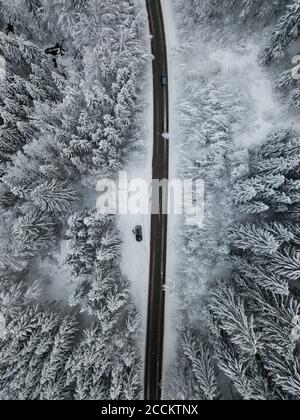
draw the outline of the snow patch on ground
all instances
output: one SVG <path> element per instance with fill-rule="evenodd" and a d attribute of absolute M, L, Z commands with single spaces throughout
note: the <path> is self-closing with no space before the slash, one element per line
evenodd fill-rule
<path fill-rule="evenodd" d="M 177 337 L 176 325 L 177 326 L 176 318 L 178 302 L 174 291 L 172 285 L 176 284 L 176 277 L 178 273 L 179 262 L 178 257 L 178 235 L 179 227 L 182 223 L 181 216 L 177 216 L 170 214 L 168 221 L 167 267 L 166 284 L 166 301 L 165 324 L 164 359 L 163 365 L 164 367 L 163 378 L 166 378 L 169 370 L 176 359 Z M 178 175 L 178 164 L 180 160 L 180 151 L 177 136 L 177 95 L 179 82 L 178 60 L 177 47 L 178 49 L 177 33 L 173 8 L 169 0 L 161 0 L 162 4 L 167 44 L 168 62 L 169 98 L 169 107 L 170 127 L 168 135 L 169 143 L 169 161 L 170 165 L 169 174 L 170 179 L 175 179 Z M 165 384 L 165 380 L 163 380 L 163 385 Z"/>
<path fill-rule="evenodd" d="M 42 292 L 47 301 L 64 302 L 68 304 L 69 298 L 76 288 L 76 282 L 68 266 L 65 262 L 68 252 L 68 246 L 69 242 L 67 240 L 63 240 L 60 244 L 59 251 L 50 258 L 38 262 L 36 267 L 34 269 L 36 278 L 39 278 L 41 285 Z"/>

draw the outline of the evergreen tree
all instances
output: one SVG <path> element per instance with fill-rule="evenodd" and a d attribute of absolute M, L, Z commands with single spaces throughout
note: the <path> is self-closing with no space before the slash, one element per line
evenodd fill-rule
<path fill-rule="evenodd" d="M 244 23 L 248 21 L 258 20 L 258 19 L 268 23 L 272 19 L 277 17 L 288 2 L 288 0 L 266 0 L 262 1 L 258 0 L 226 0 L 222 1 L 208 0 L 193 0 L 193 6 L 199 19 L 221 18 L 232 18 L 240 20 L 240 22 Z"/>
<path fill-rule="evenodd" d="M 294 0 L 292 3 L 287 6 L 286 11 L 281 18 L 275 30 L 270 39 L 270 40 L 263 53 L 263 59 L 264 63 L 268 64 L 272 61 L 281 59 L 285 54 L 288 47 L 297 40 L 300 34 L 299 24 L 300 12 L 300 4 L 298 0 Z"/>
<path fill-rule="evenodd" d="M 56 214 L 59 213 L 68 213 L 71 209 L 73 204 L 78 201 L 77 193 L 70 184 L 59 181 L 59 180 L 54 179 L 49 182 L 45 182 L 34 189 L 31 194 L 32 199 L 34 204 L 42 211 Z"/>
<path fill-rule="evenodd" d="M 182 350 L 174 373 L 173 372 L 171 381 L 168 392 L 181 400 L 191 400 L 195 399 L 200 400 L 219 400 L 220 392 L 218 386 L 217 374 L 212 356 L 212 349 L 203 344 L 197 335 L 196 331 L 188 330 L 190 331 L 185 332 L 181 338 Z"/>
<path fill-rule="evenodd" d="M 286 212 L 292 212 L 294 208 L 298 205 L 300 199 L 298 178 L 299 174 L 300 151 L 299 144 L 299 134 L 290 130 L 279 130 L 270 134 L 264 144 L 256 150 L 251 152 L 250 159 L 250 176 L 244 179 L 240 179 L 233 187 L 233 200 L 237 208 L 240 212 L 249 214 L 266 213 L 270 211 L 281 213 Z"/>
<path fill-rule="evenodd" d="M 75 389 L 74 398 L 78 400 L 123 400 L 138 399 L 140 396 L 140 371 L 141 367 L 140 362 L 136 354 L 135 342 L 137 335 L 138 321 L 136 312 L 128 302 L 126 309 L 120 310 L 118 314 L 113 314 L 108 310 L 107 315 L 109 318 L 113 316 L 115 321 L 109 325 L 105 314 L 99 322 L 92 330 L 86 332 L 83 340 L 78 348 L 68 362 L 68 384 Z"/>
<path fill-rule="evenodd" d="M 110 175 L 122 166 L 127 155 L 138 143 L 135 131 L 138 112 L 139 79 L 145 61 L 144 46 L 139 39 L 140 20 L 134 1 L 90 0 L 86 1 L 46 0 L 2 0 L 0 16 L 14 28 L 8 36 L 0 32 L 0 48 L 6 63 L 7 73 L 0 87 L 1 91 L 0 181 L 1 230 L 0 259 L 0 301 L 4 316 L 5 333 L 0 338 L 0 398 L 39 400 L 74 399 L 134 399 L 140 397 L 140 361 L 136 347 L 139 330 L 138 314 L 130 299 L 130 288 L 119 267 L 121 237 L 116 228 L 116 218 L 99 216 L 93 211 L 74 212 L 79 208 L 80 193 L 93 178 Z M 82 341 L 77 336 L 77 321 L 71 316 L 62 316 L 50 312 L 49 308 L 33 306 L 39 298 L 37 283 L 31 284 L 37 262 L 54 252 L 66 227 L 67 217 L 70 217 L 68 233 L 70 252 L 67 260 L 78 283 L 70 302 L 75 311 L 83 312 L 95 321 L 95 328 L 87 330 Z M 67 60 L 58 60 L 57 70 L 43 51 L 55 37 L 55 42 L 65 39 L 64 47 L 68 55 Z"/>

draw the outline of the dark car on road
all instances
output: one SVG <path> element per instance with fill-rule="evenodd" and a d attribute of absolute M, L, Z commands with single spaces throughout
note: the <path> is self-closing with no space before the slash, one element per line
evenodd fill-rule
<path fill-rule="evenodd" d="M 161 77 L 161 85 L 163 86 L 167 86 L 168 84 L 168 78 L 166 74 L 162 74 Z"/>
<path fill-rule="evenodd" d="M 141 226 L 137 226 L 133 231 L 134 234 L 136 238 L 137 243 L 138 242 L 142 242 L 143 240 L 143 231 Z"/>

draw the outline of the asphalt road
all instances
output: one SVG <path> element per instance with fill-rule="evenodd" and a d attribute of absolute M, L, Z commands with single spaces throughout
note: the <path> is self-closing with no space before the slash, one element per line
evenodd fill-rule
<path fill-rule="evenodd" d="M 152 193 L 152 209 L 160 208 L 158 213 L 151 216 L 151 245 L 149 291 L 148 306 L 147 337 L 146 344 L 144 396 L 145 400 L 161 400 L 161 391 L 163 356 L 165 305 L 166 258 L 167 254 L 167 228 L 168 216 L 162 211 L 168 200 L 168 193 L 165 189 L 160 191 L 159 195 Z M 149 19 L 150 31 L 152 35 L 152 53 L 154 57 L 153 64 L 154 113 L 153 173 L 153 180 L 169 179 L 169 140 L 164 138 L 161 134 L 169 132 L 168 86 L 162 84 L 162 75 L 167 76 L 168 72 L 167 65 L 167 53 L 162 10 L 160 0 L 146 0 Z"/>

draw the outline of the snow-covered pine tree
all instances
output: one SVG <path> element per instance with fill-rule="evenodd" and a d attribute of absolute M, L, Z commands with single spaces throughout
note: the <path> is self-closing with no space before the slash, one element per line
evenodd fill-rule
<path fill-rule="evenodd" d="M 299 95 L 300 97 L 299 90 L 300 82 L 295 77 L 293 69 L 288 69 L 279 75 L 279 76 L 275 82 L 275 87 L 277 92 L 278 92 L 282 95 L 283 99 L 287 101 L 289 108 L 296 110 L 300 108 L 299 101 Z"/>
<path fill-rule="evenodd" d="M 44 250 L 49 250 L 49 246 L 53 246 L 56 242 L 57 231 L 59 228 L 58 224 L 54 217 L 47 216 L 41 212 L 35 211 L 31 211 L 26 214 L 18 218 L 15 223 L 13 227 L 13 233 L 17 239 L 21 242 L 25 249 L 27 248 L 32 251 L 40 252 Z"/>
<path fill-rule="evenodd" d="M 35 282 L 30 285 L 27 284 L 22 275 L 14 273 L 13 271 L 8 269 L 4 270 L 0 269 L 0 298 L 1 312 L 4 317 L 10 310 L 12 308 L 20 307 L 31 304 L 35 304 L 38 300 L 40 296 L 40 287 L 38 282 Z M 5 318 L 5 326 L 7 324 Z"/>
<path fill-rule="evenodd" d="M 51 63 L 47 62 L 44 53 L 34 44 L 20 37 L 10 37 L 0 32 L 0 38 L 1 50 L 6 60 L 7 65 L 6 72 L 6 77 L 1 81 L 0 88 L 1 95 L 0 108 L 1 120 L 0 159 L 2 162 L 6 162 L 28 143 L 32 141 L 38 135 L 39 127 L 35 126 L 33 119 L 35 108 L 39 108 L 40 103 L 46 101 L 51 103 L 56 102 L 61 98 Z"/>
<path fill-rule="evenodd" d="M 15 35 L 22 34 L 28 39 L 40 45 L 44 45 L 49 42 L 53 42 L 53 39 L 63 39 L 62 32 L 59 31 L 57 24 L 58 17 L 55 14 L 55 24 L 52 24 L 54 19 L 54 8 L 55 6 L 53 1 L 51 2 L 52 8 L 47 7 L 49 2 L 45 0 L 1 0 L 0 5 L 0 12 L 6 22 L 13 26 Z"/>
<path fill-rule="evenodd" d="M 209 287 L 210 293 L 204 309 L 198 309 L 202 327 L 200 331 L 194 330 L 193 335 L 197 343 L 194 353 L 195 362 L 199 364 L 203 362 L 203 348 L 209 349 L 212 366 L 209 372 L 216 372 L 214 383 L 219 390 L 221 398 L 252 400 L 293 400 L 299 398 L 299 359 L 300 303 L 298 282 L 300 275 L 299 208 L 299 134 L 291 130 L 276 130 L 270 134 L 262 145 L 250 149 L 248 171 L 243 171 L 241 176 L 235 179 L 230 188 L 234 212 L 238 209 L 237 221 L 228 229 L 227 238 L 230 245 L 230 256 L 226 256 L 222 267 L 214 276 L 220 281 L 212 281 Z M 197 379 L 193 374 L 191 359 L 184 351 L 190 341 L 188 334 L 184 333 L 180 345 L 180 352 L 176 364 L 176 371 L 171 382 L 169 392 L 171 396 L 178 395 L 184 399 L 188 398 L 207 399 L 199 390 Z M 183 314 L 186 318 L 183 323 L 188 323 L 196 310 L 190 307 Z M 205 333 L 204 325 L 210 326 Z M 198 238 L 194 230 L 193 239 Z M 228 262 L 231 266 L 231 271 L 228 270 Z M 198 272 L 200 281 L 202 272 Z"/>
<path fill-rule="evenodd" d="M 253 224 L 243 224 L 235 227 L 229 232 L 230 241 L 233 247 L 246 251 L 252 252 L 258 255 L 271 255 L 275 254 L 278 249 L 280 244 L 272 234 L 265 229 L 262 228 Z"/>
<path fill-rule="evenodd" d="M 7 67 L 12 69 L 13 72 L 19 72 L 22 74 L 29 74 L 32 63 L 39 66 L 44 58 L 42 51 L 33 43 L 27 40 L 22 37 L 17 36 L 11 37 L 0 32 L 0 46 L 1 52 L 5 59 L 7 63 Z"/>
<path fill-rule="evenodd" d="M 70 399 L 73 397 L 71 388 L 65 389 L 67 375 L 66 368 L 66 362 L 69 358 L 77 333 L 77 322 L 75 317 L 68 316 L 63 318 L 59 326 L 59 328 L 54 338 L 54 341 L 50 356 L 45 362 L 40 380 L 41 387 L 40 394 L 40 400 L 62 400 Z"/>
<path fill-rule="evenodd" d="M 59 316 L 35 306 L 29 306 L 9 311 L 6 316 L 6 325 L 7 333 L 4 339 L 0 340 L 0 385 L 1 393 L 6 394 L 10 399 L 25 400 L 54 399 L 72 399 L 71 390 L 67 384 L 67 380 L 65 367 L 71 350 L 74 343 L 77 330 L 77 322 L 73 317 L 65 316 L 63 321 Z"/>
<path fill-rule="evenodd" d="M 277 61 L 283 58 L 286 52 L 288 47 L 297 40 L 300 34 L 299 22 L 300 16 L 300 4 L 299 0 L 293 0 L 287 7 L 268 43 L 264 50 L 263 54 L 262 59 L 265 64 L 268 64 L 273 61 Z"/>
<path fill-rule="evenodd" d="M 30 94 L 33 99 L 38 102 L 47 102 L 45 101 L 53 102 L 57 102 L 61 99 L 61 95 L 55 79 L 54 78 L 54 74 L 52 74 L 52 66 L 49 67 L 49 63 L 48 60 L 44 60 L 38 65 L 32 64 L 31 66 L 30 83 L 28 83 L 27 87 Z"/>
<path fill-rule="evenodd" d="M 2 122 L 0 129 L 0 158 L 2 162 L 5 162 L 9 159 L 28 142 L 32 140 L 36 131 L 34 126 L 30 120 L 33 105 L 32 98 L 29 93 L 26 86 L 25 80 L 16 75 L 12 75 L 1 81 L 0 86 L 1 97 L 0 106 L 0 111 Z"/>
<path fill-rule="evenodd" d="M 256 24 L 260 19 L 263 23 L 267 23 L 272 19 L 278 17 L 288 2 L 288 0 L 227 0 L 222 1 L 208 0 L 193 0 L 193 6 L 198 18 L 203 19 L 219 18 L 234 19 L 234 22 L 240 21 L 242 23 L 255 20 Z"/>
<path fill-rule="evenodd" d="M 288 69 L 280 74 L 277 79 L 275 83 L 276 89 L 283 94 L 285 94 L 294 87 L 298 84 L 294 77 L 291 69 Z"/>
<path fill-rule="evenodd" d="M 26 245 L 20 241 L 14 236 L 13 229 L 15 221 L 14 218 L 14 214 L 9 211 L 1 213 L 1 220 L 0 231 L 1 235 L 0 252 L 0 272 L 3 273 L 7 272 L 10 273 L 20 273 L 26 270 L 31 256 L 32 256 L 31 252 L 26 249 Z"/>
<path fill-rule="evenodd" d="M 99 214 L 95 211 L 86 211 L 70 217 L 67 235 L 69 239 L 69 253 L 66 261 L 70 266 L 73 273 L 78 279 L 78 284 L 76 289 L 70 300 L 73 306 L 78 305 L 91 316 L 95 316 L 102 320 L 104 311 L 117 311 L 122 308 L 125 303 L 128 299 L 128 284 L 121 274 L 119 267 L 119 260 L 121 239 L 119 233 L 115 227 L 115 216 L 104 216 Z M 117 307 L 113 310 L 114 305 Z"/>
<path fill-rule="evenodd" d="M 55 214 L 68 214 L 76 202 L 79 201 L 79 198 L 76 191 L 71 184 L 55 179 L 53 179 L 37 186 L 31 193 L 31 197 L 34 204 L 37 208 L 44 212 Z"/>
<path fill-rule="evenodd" d="M 140 397 L 140 360 L 137 355 L 136 342 L 139 332 L 139 318 L 135 308 L 131 302 L 128 282 L 123 276 L 119 268 L 119 259 L 121 238 L 115 227 L 115 216 L 102 216 L 94 211 L 87 211 L 74 215 L 69 220 L 69 228 L 67 232 L 70 250 L 67 261 L 78 280 L 78 285 L 70 300 L 70 305 L 79 306 L 81 311 L 86 313 L 97 320 L 93 329 L 86 332 L 85 338 L 69 362 L 68 368 L 70 385 L 75 388 L 75 399 L 108 399 L 112 400 L 121 399 L 136 399 Z"/>

